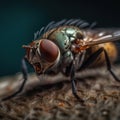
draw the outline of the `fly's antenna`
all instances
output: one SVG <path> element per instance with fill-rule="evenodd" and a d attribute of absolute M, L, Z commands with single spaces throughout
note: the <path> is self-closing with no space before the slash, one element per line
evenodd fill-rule
<path fill-rule="evenodd" d="M 22 48 L 28 49 L 27 48 L 33 49 L 34 48 L 29 45 L 22 45 Z"/>

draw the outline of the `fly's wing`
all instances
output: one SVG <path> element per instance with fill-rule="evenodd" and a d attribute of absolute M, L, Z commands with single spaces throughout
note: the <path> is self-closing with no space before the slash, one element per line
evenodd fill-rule
<path fill-rule="evenodd" d="M 91 46 L 104 43 L 116 41 L 120 40 L 120 29 L 113 29 L 115 28 L 111 29 L 107 29 L 101 28 L 102 29 L 97 29 L 91 30 L 89 29 L 85 31 L 86 37 L 85 36 L 85 41 L 84 45 L 87 46 Z"/>

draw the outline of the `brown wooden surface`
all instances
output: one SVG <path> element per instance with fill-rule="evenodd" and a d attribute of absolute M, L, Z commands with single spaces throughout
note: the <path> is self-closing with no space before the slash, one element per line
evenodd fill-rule
<path fill-rule="evenodd" d="M 35 120 L 79 120 L 80 118 L 84 120 L 115 120 L 120 119 L 120 83 L 116 82 L 105 68 L 98 68 L 96 69 L 86 70 L 82 72 L 78 73 L 76 73 L 76 83 L 78 95 L 81 97 L 84 102 L 82 103 L 76 99 L 73 95 L 71 91 L 71 85 L 69 79 L 60 74 L 53 76 L 43 76 L 41 81 L 37 78 L 35 74 L 29 74 L 29 77 L 25 88 L 21 94 L 9 100 L 5 101 L 1 101 L 0 106 L 0 120 Z M 0 97 L 2 98 L 12 93 L 19 87 L 20 83 L 22 80 L 22 76 L 21 74 L 17 74 L 14 76 L 10 76 L 1 78 L 0 81 L 1 81 L 0 86 Z M 120 66 L 117 66 L 113 68 L 117 76 L 120 76 Z"/>

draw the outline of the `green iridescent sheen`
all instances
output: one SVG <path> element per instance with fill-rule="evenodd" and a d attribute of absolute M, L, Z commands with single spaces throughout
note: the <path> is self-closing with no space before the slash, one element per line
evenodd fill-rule
<path fill-rule="evenodd" d="M 73 58 L 72 52 L 71 51 L 67 51 L 67 53 L 66 51 L 63 57 L 64 61 L 63 63 L 67 65 L 68 64 L 72 62 Z"/>
<path fill-rule="evenodd" d="M 55 36 L 56 40 L 55 41 L 56 43 L 62 51 L 67 51 L 70 45 L 70 42 L 68 36 L 63 32 L 58 32 L 60 33 L 56 33 Z"/>
<path fill-rule="evenodd" d="M 79 32 L 80 31 L 76 28 L 72 27 L 66 27 L 64 28 L 59 31 L 58 31 L 54 34 L 55 36 L 55 43 L 59 46 L 60 50 L 64 52 L 68 50 L 70 48 L 71 44 L 71 42 L 75 40 L 76 38 L 77 40 L 77 35 Z"/>

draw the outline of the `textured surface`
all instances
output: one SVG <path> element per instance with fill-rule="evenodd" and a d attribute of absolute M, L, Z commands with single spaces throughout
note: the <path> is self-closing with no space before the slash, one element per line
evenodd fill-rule
<path fill-rule="evenodd" d="M 69 81 L 69 78 L 66 78 L 60 74 L 55 76 L 50 76 L 44 77 L 44 81 L 38 83 L 37 77 L 33 74 L 29 75 L 29 80 L 23 93 L 18 96 L 7 101 L 1 102 L 0 105 L 0 120 L 24 120 L 22 119 L 29 120 L 55 120 L 53 119 L 60 120 L 79 120 L 80 118 L 85 120 L 89 119 L 90 120 L 115 120 L 120 119 L 120 87 L 120 83 L 116 82 L 111 76 L 104 68 L 100 68 L 100 69 L 89 70 L 81 72 L 76 74 L 77 78 L 76 79 L 76 83 L 78 95 L 83 99 L 84 103 L 79 102 L 72 94 L 71 89 L 71 85 Z M 18 74 L 13 77 L 5 77 L 0 79 L 5 82 L 1 82 L 0 93 L 1 99 L 5 93 L 6 96 L 7 95 L 13 92 L 16 88 L 18 81 L 16 83 L 14 80 L 19 79 L 21 79 L 22 76 Z M 119 77 L 120 75 L 120 66 L 116 67 L 114 67 L 115 72 Z M 53 84 L 57 79 L 60 82 Z M 42 84 L 46 84 L 49 83 L 49 85 L 44 85 Z M 8 80 L 10 81 L 7 85 Z M 14 87 L 13 88 L 13 84 L 14 82 Z"/>

